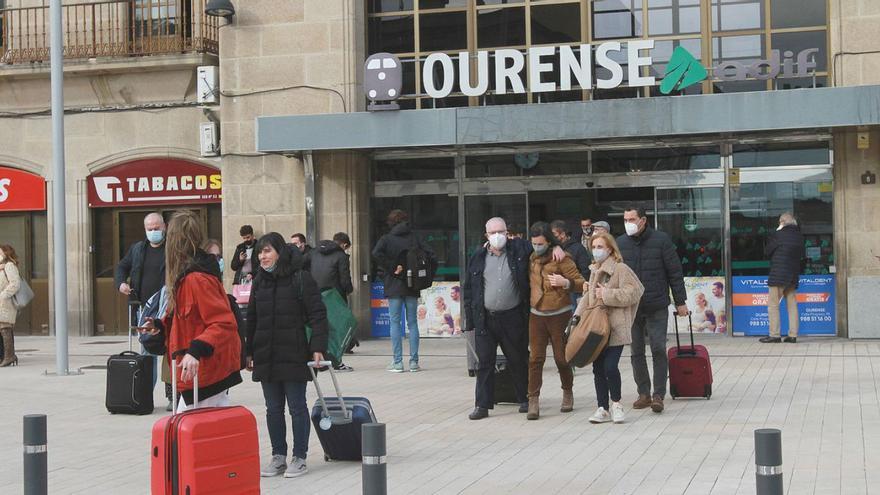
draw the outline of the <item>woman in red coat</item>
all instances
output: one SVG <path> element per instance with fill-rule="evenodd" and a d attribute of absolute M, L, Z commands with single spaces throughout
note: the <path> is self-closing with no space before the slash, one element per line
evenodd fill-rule
<path fill-rule="evenodd" d="M 165 317 L 160 320 L 148 321 L 140 331 L 156 336 L 144 345 L 153 353 L 166 353 L 177 362 L 178 387 L 182 400 L 177 411 L 192 408 L 194 379 L 197 374 L 199 383 L 198 395 L 200 407 L 214 407 L 228 405 L 228 389 L 242 381 L 240 373 L 241 344 L 236 321 L 220 277 L 218 261 L 200 249 L 205 237 L 201 223 L 193 212 L 176 212 L 168 224 L 166 238 L 166 288 L 169 300 Z"/>

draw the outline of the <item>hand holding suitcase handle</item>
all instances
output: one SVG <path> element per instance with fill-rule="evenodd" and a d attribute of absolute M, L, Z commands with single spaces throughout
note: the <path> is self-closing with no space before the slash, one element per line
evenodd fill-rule
<path fill-rule="evenodd" d="M 308 361 L 307 365 L 311 372 L 317 393 L 319 402 L 322 406 L 324 418 L 330 418 L 330 412 L 328 407 L 317 377 L 316 368 L 326 367 L 329 371 L 334 387 L 336 393 L 339 400 L 343 415 L 345 421 L 350 421 L 351 417 L 350 413 L 346 407 L 331 361 Z"/>
<path fill-rule="evenodd" d="M 172 416 L 176 414 L 178 406 L 177 379 L 177 370 L 176 357 L 173 355 L 170 361 L 172 380 Z M 198 378 L 198 374 L 196 371 L 193 381 L 193 408 L 198 408 L 199 401 L 198 396 L 199 383 Z"/>

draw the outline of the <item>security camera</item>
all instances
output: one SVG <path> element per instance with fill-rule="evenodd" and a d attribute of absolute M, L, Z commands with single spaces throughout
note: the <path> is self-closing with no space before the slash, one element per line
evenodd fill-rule
<path fill-rule="evenodd" d="M 590 188 L 594 187 L 595 183 L 592 181 L 588 181 L 585 183 L 586 187 Z"/>

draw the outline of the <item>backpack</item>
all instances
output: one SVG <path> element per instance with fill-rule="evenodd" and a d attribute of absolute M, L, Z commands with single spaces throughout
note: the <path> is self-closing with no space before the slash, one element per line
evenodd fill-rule
<path fill-rule="evenodd" d="M 431 287 L 434 281 L 434 277 L 436 268 L 433 257 L 427 252 L 413 234 L 411 247 L 404 254 L 404 272 L 403 274 L 406 278 L 406 284 L 409 289 L 420 291 Z"/>

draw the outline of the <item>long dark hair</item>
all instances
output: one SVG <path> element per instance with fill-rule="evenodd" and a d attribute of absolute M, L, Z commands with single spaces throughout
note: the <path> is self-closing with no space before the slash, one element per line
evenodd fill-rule
<path fill-rule="evenodd" d="M 181 211 L 173 214 L 167 228 L 165 247 L 166 259 L 166 287 L 168 298 L 167 310 L 169 314 L 174 310 L 177 285 L 177 281 L 186 270 L 194 261 L 205 239 L 204 228 L 195 213 L 188 211 Z"/>
<path fill-rule="evenodd" d="M 549 246 L 553 247 L 559 243 L 553 234 L 549 224 L 546 222 L 540 221 L 534 223 L 529 230 L 529 236 L 532 238 L 542 236 L 547 240 Z"/>

